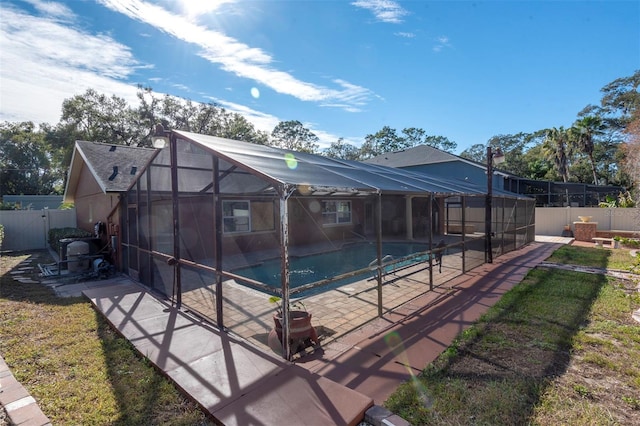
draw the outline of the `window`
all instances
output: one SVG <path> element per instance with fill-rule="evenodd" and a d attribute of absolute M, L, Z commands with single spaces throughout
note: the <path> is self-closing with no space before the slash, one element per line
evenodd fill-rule
<path fill-rule="evenodd" d="M 222 201 L 223 215 L 223 231 L 225 234 L 234 233 L 242 233 L 272 231 L 275 230 L 275 214 L 273 201 L 263 201 L 259 200 L 245 201 L 236 200 L 232 201 Z"/>
<path fill-rule="evenodd" d="M 251 232 L 250 213 L 250 201 L 223 201 L 223 229 L 224 233 Z"/>
<path fill-rule="evenodd" d="M 323 225 L 330 225 L 351 224 L 351 201 L 322 201 L 322 207 Z"/>

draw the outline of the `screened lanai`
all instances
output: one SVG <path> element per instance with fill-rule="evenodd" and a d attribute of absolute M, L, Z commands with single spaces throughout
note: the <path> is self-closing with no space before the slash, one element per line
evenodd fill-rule
<path fill-rule="evenodd" d="M 277 304 L 284 312 L 283 341 L 289 342 L 288 310 L 291 303 L 303 302 L 322 340 L 335 338 L 485 262 L 489 246 L 495 256 L 521 247 L 534 240 L 534 200 L 506 192 L 494 192 L 491 213 L 491 232 L 487 232 L 486 192 L 453 177 L 447 180 L 387 167 L 342 160 L 180 131 L 167 132 L 168 145 L 159 152 L 123 199 L 120 263 L 125 272 L 161 296 L 221 327 L 265 348 L 275 306 L 270 300 L 271 295 L 281 297 Z M 282 355 L 289 360 L 292 356 L 290 345 L 283 345 Z"/>

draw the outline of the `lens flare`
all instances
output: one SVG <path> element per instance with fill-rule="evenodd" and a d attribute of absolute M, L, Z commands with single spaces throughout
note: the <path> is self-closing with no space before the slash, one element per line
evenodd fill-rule
<path fill-rule="evenodd" d="M 295 157 L 292 153 L 286 153 L 284 157 L 287 167 L 293 170 L 297 168 L 298 163 Z"/>
<path fill-rule="evenodd" d="M 404 348 L 404 344 L 398 332 L 392 331 L 384 336 L 384 341 L 397 358 L 399 363 L 405 367 L 410 375 L 410 379 L 419 398 L 422 402 L 424 407 L 428 409 L 432 408 L 433 404 L 432 397 L 431 399 L 426 388 L 414 373 L 410 366 L 407 354 Z"/>
<path fill-rule="evenodd" d="M 298 187 L 298 192 L 302 195 L 310 195 L 311 193 L 311 189 L 310 185 L 306 184 L 299 184 Z"/>

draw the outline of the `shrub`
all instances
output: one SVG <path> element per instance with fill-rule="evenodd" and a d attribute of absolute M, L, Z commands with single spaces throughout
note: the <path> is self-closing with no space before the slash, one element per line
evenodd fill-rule
<path fill-rule="evenodd" d="M 635 248 L 640 248 L 640 240 L 628 238 L 620 238 L 620 243 L 625 246 Z"/>
<path fill-rule="evenodd" d="M 59 253 L 60 247 L 60 240 L 67 238 L 86 238 L 93 237 L 93 233 L 77 228 L 65 227 L 67 228 L 56 228 L 50 229 L 48 236 L 49 243 L 53 250 L 57 253 Z"/>

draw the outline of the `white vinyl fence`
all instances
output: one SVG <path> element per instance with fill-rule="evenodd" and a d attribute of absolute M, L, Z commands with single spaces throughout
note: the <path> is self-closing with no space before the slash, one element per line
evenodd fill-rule
<path fill-rule="evenodd" d="M 536 207 L 535 212 L 535 231 L 536 235 L 560 236 L 565 225 L 571 225 L 574 230 L 573 223 L 579 221 L 578 216 L 591 216 L 590 222 L 597 222 L 597 230 L 605 231 L 608 230 L 619 230 L 640 232 L 640 208 L 609 208 L 587 207 Z"/>
<path fill-rule="evenodd" d="M 77 225 L 75 209 L 65 210 L 56 210 L 44 209 L 42 210 L 0 210 L 0 222 L 4 227 L 4 238 L 1 249 L 5 251 L 9 250 L 14 251 L 41 249 L 46 249 L 49 229 L 69 227 L 76 227 Z"/>

